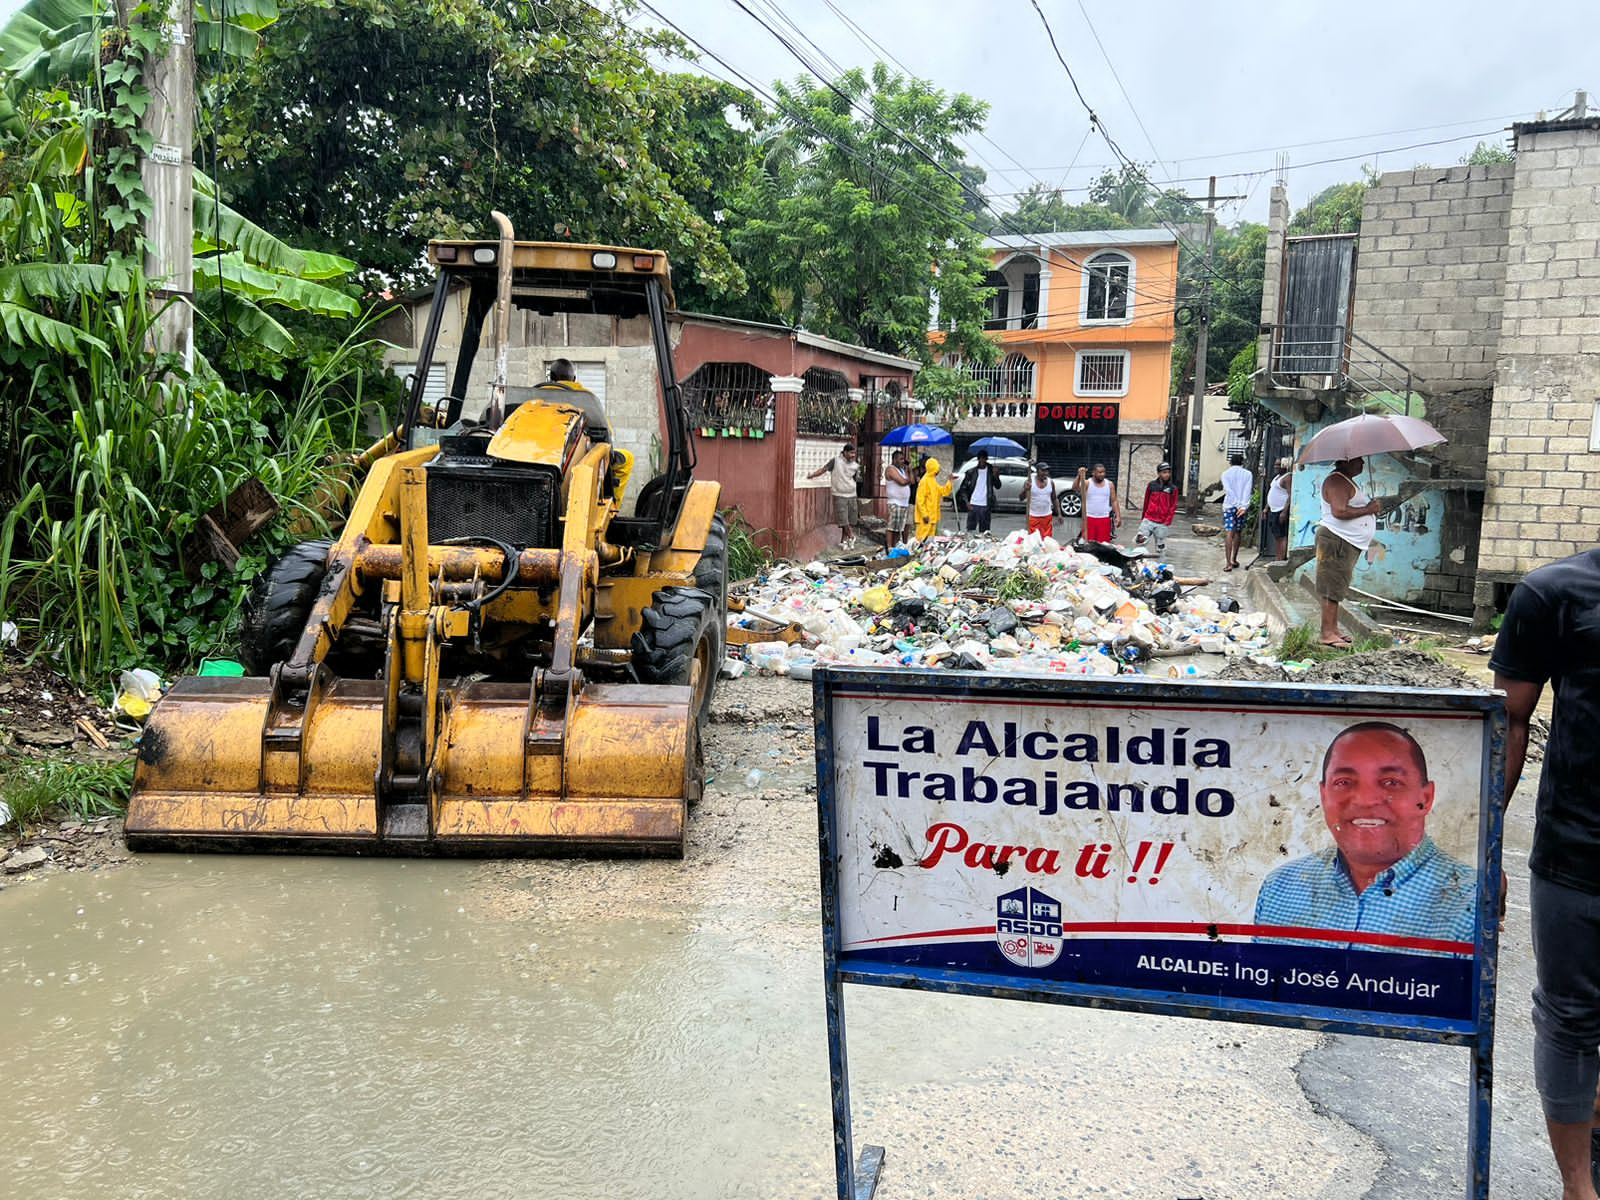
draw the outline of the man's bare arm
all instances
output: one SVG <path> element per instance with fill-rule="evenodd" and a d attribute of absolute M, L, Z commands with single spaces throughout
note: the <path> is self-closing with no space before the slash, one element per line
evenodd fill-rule
<path fill-rule="evenodd" d="M 1543 684 L 1511 679 L 1497 673 L 1494 680 L 1495 687 L 1507 693 L 1508 732 L 1506 753 L 1504 803 L 1508 805 L 1519 782 L 1525 763 L 1531 719 L 1543 690 Z"/>
<path fill-rule="evenodd" d="M 1356 490 L 1353 484 L 1341 478 L 1330 477 L 1323 485 L 1322 495 L 1329 505 L 1332 515 L 1339 520 L 1347 520 L 1375 514 L 1381 511 L 1382 507 L 1380 501 L 1374 500 L 1362 506 L 1352 506 L 1350 502 Z"/>

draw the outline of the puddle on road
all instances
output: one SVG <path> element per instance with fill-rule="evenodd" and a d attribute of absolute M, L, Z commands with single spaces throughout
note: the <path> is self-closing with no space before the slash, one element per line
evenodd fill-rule
<path fill-rule="evenodd" d="M 149 855 L 127 870 L 62 874 L 0 892 L 0 1172 L 8 1198 L 339 1197 L 605 1200 L 832 1196 L 832 1142 L 815 893 L 814 836 L 787 811 L 737 796 L 707 801 L 707 826 L 721 807 L 747 813 L 751 840 L 722 860 L 526 864 Z M 1217 1036 L 1197 1023 L 1160 1022 L 959 998 L 852 988 L 849 994 L 858 1140 L 888 1144 L 894 1195 L 1012 1196 L 1049 1190 L 1135 1196 L 1190 1174 L 1250 1195 L 1320 1142 L 1338 1163 L 1359 1149 L 1317 1120 L 1290 1081 L 1257 1087 L 1250 1067 L 1294 1051 L 1294 1034 L 1256 1033 L 1259 1049 L 1217 1055 Z M 1150 1087 L 1189 1093 L 1129 1170 L 1124 1122 L 1149 1117 Z M 1222 1139 L 1207 1114 L 1243 1100 Z M 1057 1153 L 1065 1136 L 1075 1160 L 1065 1179 Z"/>
<path fill-rule="evenodd" d="M 578 924 L 503 918 L 483 910 L 491 869 L 479 864 L 158 856 L 120 873 L 62 875 L 0 895 L 0 1057 L 9 1083 L 0 1114 L 0 1160 L 10 1196 L 650 1196 L 759 1195 L 759 1156 L 738 1163 L 733 1147 L 766 1143 L 775 1127 L 794 1124 L 793 1074 L 770 1059 L 810 1057 L 814 1118 L 826 1115 L 825 1051 L 778 1038 L 751 953 L 679 918 L 628 919 L 626 892 L 610 897 L 611 912 Z"/>

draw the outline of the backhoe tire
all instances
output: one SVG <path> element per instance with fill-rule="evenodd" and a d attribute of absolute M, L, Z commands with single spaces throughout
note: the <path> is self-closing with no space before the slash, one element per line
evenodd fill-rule
<path fill-rule="evenodd" d="M 714 630 L 716 637 L 714 661 L 719 667 L 726 655 L 726 627 L 728 580 L 728 538 L 725 519 L 720 514 L 713 517 L 702 556 L 696 565 L 694 576 L 697 587 L 711 594 L 714 600 Z"/>
<path fill-rule="evenodd" d="M 698 715 L 703 716 L 708 708 L 720 663 L 715 654 L 720 643 L 715 625 L 726 620 L 716 610 L 716 595 L 705 589 L 688 587 L 666 587 L 657 592 L 651 605 L 641 612 L 641 629 L 633 635 L 631 646 L 635 673 L 641 683 L 687 686 L 696 684 L 695 665 L 700 665 Z"/>
<path fill-rule="evenodd" d="M 250 676 L 266 676 L 274 665 L 288 658 L 303 633 L 324 578 L 328 554 L 333 544 L 329 539 L 300 543 L 289 550 L 256 579 L 246 603 L 239 638 L 240 657 Z"/>

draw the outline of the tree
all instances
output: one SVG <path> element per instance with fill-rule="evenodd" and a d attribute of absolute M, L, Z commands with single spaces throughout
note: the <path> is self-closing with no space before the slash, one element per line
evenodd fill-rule
<path fill-rule="evenodd" d="M 751 172 L 736 208 L 732 241 L 742 259 L 771 264 L 770 297 L 782 319 L 846 341 L 930 359 L 927 331 L 935 302 L 947 348 L 971 361 L 992 362 L 996 345 L 983 331 L 990 291 L 984 284 L 989 259 L 963 205 L 969 174 L 955 138 L 980 128 L 987 106 L 963 94 L 949 96 L 926 83 L 892 73 L 879 62 L 869 74 L 853 69 L 826 86 L 804 79 L 774 85 L 780 110 L 763 159 Z"/>
<path fill-rule="evenodd" d="M 1291 217 L 1287 231 L 1291 236 L 1323 234 L 1354 233 L 1359 231 L 1363 203 L 1367 191 L 1379 178 L 1378 173 L 1369 167 L 1363 167 L 1363 179 L 1329 186 L 1313 196 L 1311 200 Z"/>
<path fill-rule="evenodd" d="M 1089 197 L 1092 204 L 1101 205 L 1115 213 L 1131 226 L 1185 223 L 1200 219 L 1201 209 L 1178 189 L 1159 189 L 1152 181 L 1147 167 L 1139 164 L 1127 163 L 1118 168 L 1104 170 L 1090 186 Z"/>
<path fill-rule="evenodd" d="M 993 227 L 995 235 L 1018 232 L 1037 233 L 1127 228 L 1130 223 L 1121 214 L 1100 203 L 1070 203 L 1062 191 L 1037 182 L 1017 197 L 1014 205 Z"/>
<path fill-rule="evenodd" d="M 409 286 L 423 279 L 421 247 L 429 237 L 485 237 L 492 208 L 508 212 L 522 237 L 639 244 L 667 250 L 689 294 L 739 295 L 747 286 L 714 221 L 724 181 L 740 177 L 747 132 L 732 127 L 724 113 L 730 103 L 753 112 L 748 96 L 699 77 L 668 74 L 651 64 L 685 49 L 674 37 L 644 29 L 580 0 L 289 0 L 261 55 L 220 82 L 225 105 L 217 131 L 220 184 L 239 210 L 295 242 L 355 259 L 374 269 L 370 283 Z"/>
<path fill-rule="evenodd" d="M 1513 151 L 1501 145 L 1480 141 L 1469 154 L 1460 160 L 1463 165 L 1486 165 L 1509 164 L 1515 162 L 1515 155 Z"/>
<path fill-rule="evenodd" d="M 1203 283 L 1210 278 L 1211 314 L 1207 359 L 1207 383 L 1226 379 L 1229 365 L 1245 345 L 1253 345 L 1260 323 L 1267 227 L 1246 221 L 1231 227 L 1219 227 L 1214 234 L 1212 274 L 1204 277 L 1198 257 L 1184 253 L 1179 280 L 1180 309 L 1196 310 Z M 1179 326 L 1174 348 L 1173 385 L 1176 391 L 1192 375 L 1196 326 L 1193 319 Z"/>

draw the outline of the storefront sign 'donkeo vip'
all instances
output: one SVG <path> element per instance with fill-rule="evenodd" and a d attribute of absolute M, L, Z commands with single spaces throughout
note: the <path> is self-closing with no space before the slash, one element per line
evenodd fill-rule
<path fill-rule="evenodd" d="M 1035 436 L 1053 437 L 1066 436 L 1086 437 L 1117 435 L 1119 426 L 1120 405 L 1113 403 L 1067 402 L 1063 403 L 1039 403 L 1034 406 L 1035 423 L 1034 428 Z"/>

